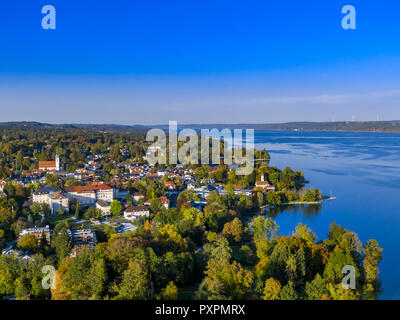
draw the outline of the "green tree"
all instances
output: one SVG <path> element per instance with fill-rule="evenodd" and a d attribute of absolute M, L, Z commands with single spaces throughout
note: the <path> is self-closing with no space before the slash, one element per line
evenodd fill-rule
<path fill-rule="evenodd" d="M 378 282 L 379 271 L 378 264 L 382 259 L 382 255 L 383 249 L 379 247 L 378 241 L 374 240 L 369 240 L 364 246 L 363 254 L 364 253 L 363 265 L 365 281 L 371 284 L 377 288 Z"/>
<path fill-rule="evenodd" d="M 300 238 L 306 242 L 308 244 L 312 243 L 315 241 L 316 237 L 315 235 L 305 224 L 299 223 L 296 227 L 295 229 L 296 231 L 294 235 Z"/>
<path fill-rule="evenodd" d="M 15 293 L 15 283 L 21 272 L 21 265 L 19 260 L 16 256 L 12 255 L 0 255 L 0 295 L 11 295 Z"/>
<path fill-rule="evenodd" d="M 269 205 L 275 206 L 280 204 L 281 202 L 281 198 L 279 193 L 277 192 L 273 192 L 271 191 L 267 193 L 267 201 Z"/>
<path fill-rule="evenodd" d="M 153 198 L 150 204 L 150 210 L 152 213 L 156 213 L 162 206 L 162 204 L 160 200 L 161 199 L 155 198 L 154 200 Z"/>
<path fill-rule="evenodd" d="M 210 259 L 205 272 L 206 276 L 200 286 L 196 294 L 199 299 L 220 300 L 230 300 L 245 299 L 249 297 L 251 293 L 251 288 L 254 280 L 252 272 L 242 268 L 238 262 L 234 261 L 231 263 L 224 259 Z"/>
<path fill-rule="evenodd" d="M 290 281 L 288 284 L 283 287 L 280 293 L 280 296 L 281 300 L 296 300 L 298 299 L 298 295 L 295 290 L 292 283 Z"/>
<path fill-rule="evenodd" d="M 278 229 L 276 222 L 269 217 L 259 216 L 257 216 L 253 221 L 252 223 L 249 223 L 249 226 L 253 232 L 255 240 L 268 239 L 271 235 L 273 231 L 277 231 Z"/>
<path fill-rule="evenodd" d="M 17 279 L 15 283 L 15 296 L 17 300 L 26 300 L 29 294 L 29 288 L 26 283 L 26 279 L 23 277 L 21 277 Z"/>
<path fill-rule="evenodd" d="M 332 252 L 326 265 L 323 274 L 324 278 L 332 281 L 335 283 L 340 283 L 343 277 L 342 268 L 347 265 L 351 265 L 355 268 L 357 278 L 359 275 L 359 271 L 357 265 L 354 260 L 353 256 L 349 253 L 342 250 Z"/>
<path fill-rule="evenodd" d="M 130 300 L 146 300 L 148 297 L 148 290 L 150 286 L 148 275 L 148 271 L 146 269 L 145 264 L 140 261 L 134 261 L 130 262 L 128 268 L 123 274 L 123 278 L 118 290 L 117 299 Z"/>
<path fill-rule="evenodd" d="M 102 212 L 101 210 L 94 207 L 89 207 L 85 213 L 84 212 L 84 217 L 87 219 L 100 219 L 102 216 Z"/>
<path fill-rule="evenodd" d="M 75 212 L 74 216 L 77 220 L 78 219 L 80 218 L 80 204 L 79 200 L 77 200 L 75 206 Z"/>
<path fill-rule="evenodd" d="M 37 215 L 41 212 L 41 205 L 37 203 L 32 204 L 30 207 L 30 211 L 31 209 L 32 214 L 36 216 Z"/>
<path fill-rule="evenodd" d="M 54 236 L 53 245 L 55 248 L 57 258 L 60 263 L 62 259 L 67 256 L 70 251 L 71 247 L 70 240 L 66 229 L 64 227 L 59 233 Z"/>
<path fill-rule="evenodd" d="M 231 258 L 232 248 L 230 247 L 228 242 L 226 238 L 219 234 L 213 232 L 209 232 L 206 234 L 208 242 L 204 246 L 204 253 L 212 259 L 218 259 L 225 260 L 229 261 Z"/>
<path fill-rule="evenodd" d="M 42 205 L 41 203 L 41 210 L 44 214 L 45 216 L 49 216 L 51 214 L 51 210 L 48 204 L 47 203 L 43 203 Z"/>
<path fill-rule="evenodd" d="M 24 251 L 37 252 L 39 247 L 38 244 L 38 242 L 35 236 L 31 234 L 26 234 L 22 236 L 19 239 L 17 244 L 20 249 Z"/>
<path fill-rule="evenodd" d="M 34 220 L 32 214 L 29 214 L 27 220 L 27 222 L 29 226 L 33 226 L 33 224 Z"/>
<path fill-rule="evenodd" d="M 264 197 L 263 193 L 259 191 L 258 193 L 257 191 L 257 203 L 259 207 L 262 207 L 264 204 Z"/>
<path fill-rule="evenodd" d="M 90 249 L 82 248 L 75 258 L 67 257 L 63 259 L 58 268 L 55 277 L 56 288 L 52 292 L 52 299 L 59 300 L 93 299 L 97 300 L 102 298 L 105 291 L 107 280 L 107 274 L 104 259 L 94 254 Z"/>
<path fill-rule="evenodd" d="M 308 300 L 321 300 L 322 296 L 326 292 L 325 287 L 325 283 L 321 276 L 318 273 L 313 280 L 311 282 L 307 282 L 305 288 L 305 292 Z"/>
<path fill-rule="evenodd" d="M 57 211 L 57 215 L 61 216 L 64 215 L 64 212 L 61 206 L 60 205 Z"/>
<path fill-rule="evenodd" d="M 123 207 L 122 208 L 122 204 L 117 200 L 113 200 L 110 206 L 110 211 L 113 216 L 119 216 Z"/>
<path fill-rule="evenodd" d="M 132 206 L 133 204 L 133 199 L 130 192 L 129 193 L 129 189 L 128 187 L 128 192 L 126 196 L 126 202 L 128 206 Z M 130 184 L 130 181 L 129 182 Z"/>

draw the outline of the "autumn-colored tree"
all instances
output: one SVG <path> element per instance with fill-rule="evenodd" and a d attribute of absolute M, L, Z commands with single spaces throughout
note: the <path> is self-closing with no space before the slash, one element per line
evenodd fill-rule
<path fill-rule="evenodd" d="M 160 242 L 160 246 L 161 245 L 171 250 L 178 251 L 183 251 L 187 249 L 188 245 L 187 240 L 183 238 L 181 234 L 179 233 L 177 228 L 175 225 L 167 224 L 161 228 L 157 233 L 157 238 Z"/>
<path fill-rule="evenodd" d="M 363 265 L 365 281 L 368 283 L 372 284 L 373 287 L 377 287 L 378 285 L 379 268 L 378 267 L 379 262 L 382 260 L 382 255 L 383 249 L 379 247 L 378 241 L 374 240 L 369 240 L 364 246 L 363 254 L 364 253 Z"/>
<path fill-rule="evenodd" d="M 176 285 L 175 285 L 173 281 L 169 282 L 167 286 L 161 290 L 161 292 L 158 298 L 160 300 L 177 300 L 178 298 L 178 289 Z"/>
<path fill-rule="evenodd" d="M 105 290 L 107 281 L 107 273 L 104 259 L 100 257 L 95 257 L 92 251 L 86 248 L 81 248 L 75 258 L 67 257 L 62 261 L 55 275 L 55 289 L 52 289 L 52 298 L 56 300 L 73 300 L 78 299 L 82 300 L 87 299 L 101 299 Z"/>
<path fill-rule="evenodd" d="M 234 242 L 238 243 L 242 241 L 242 237 L 244 236 L 245 230 L 244 230 L 242 222 L 237 218 L 236 218 L 231 222 L 227 222 L 224 226 L 222 233 L 228 240 L 230 243 Z"/>
<path fill-rule="evenodd" d="M 263 297 L 264 300 L 280 300 L 280 295 L 282 288 L 282 287 L 279 281 L 273 278 L 270 278 L 265 281 L 265 285 L 263 293 L 264 294 Z"/>
<path fill-rule="evenodd" d="M 297 231 L 293 235 L 302 239 L 308 244 L 310 244 L 314 242 L 316 238 L 315 234 L 313 233 L 311 229 L 307 228 L 308 227 L 304 224 L 300 223 L 296 226 L 295 230 Z"/>
<path fill-rule="evenodd" d="M 257 264 L 255 267 L 254 271 L 257 278 L 263 282 L 266 281 L 267 278 L 269 274 L 269 269 L 270 261 L 268 257 L 263 257 Z"/>
<path fill-rule="evenodd" d="M 326 287 L 329 294 L 329 297 L 333 300 L 356 300 L 358 299 L 358 295 L 354 290 L 344 289 L 341 283 L 337 284 L 327 283 Z"/>

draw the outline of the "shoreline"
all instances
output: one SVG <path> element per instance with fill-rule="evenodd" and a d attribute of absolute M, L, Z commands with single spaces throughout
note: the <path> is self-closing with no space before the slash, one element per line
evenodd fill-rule
<path fill-rule="evenodd" d="M 275 206 L 273 206 L 267 205 L 260 208 L 261 209 L 267 209 L 273 207 L 285 206 L 292 205 L 313 205 L 320 204 L 324 202 L 329 201 L 336 200 L 336 197 L 327 197 L 317 201 L 308 202 L 306 201 L 296 201 L 284 203 L 281 203 Z"/>

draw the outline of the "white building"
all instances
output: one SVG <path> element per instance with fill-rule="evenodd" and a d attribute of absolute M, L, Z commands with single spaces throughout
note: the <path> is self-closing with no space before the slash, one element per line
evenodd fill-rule
<path fill-rule="evenodd" d="M 103 200 L 98 200 L 96 203 L 96 208 L 102 211 L 103 215 L 109 215 L 110 213 L 110 203 L 107 202 Z"/>
<path fill-rule="evenodd" d="M 19 238 L 25 235 L 34 235 L 38 240 L 42 238 L 44 236 L 48 244 L 49 242 L 50 244 L 50 230 L 48 225 L 44 227 L 38 227 L 23 229 L 19 234 Z"/>
<path fill-rule="evenodd" d="M 96 182 L 91 185 L 83 186 L 75 186 L 65 187 L 66 195 L 71 202 L 74 198 L 78 200 L 81 206 L 95 206 L 98 200 L 102 200 L 108 202 L 112 202 L 114 199 L 114 189 L 110 186 L 106 184 Z"/>
<path fill-rule="evenodd" d="M 0 191 L 3 191 L 5 186 L 6 186 L 7 182 L 3 180 L 0 180 Z"/>
<path fill-rule="evenodd" d="M 57 155 L 56 154 L 55 161 L 39 161 L 39 170 L 46 171 L 55 171 L 59 172 L 61 169 L 59 156 Z"/>
<path fill-rule="evenodd" d="M 263 173 L 261 176 L 261 181 L 256 181 L 255 185 L 256 189 L 257 187 L 269 191 L 275 191 L 275 186 L 272 185 L 271 186 L 269 182 L 265 180 L 264 175 Z"/>
<path fill-rule="evenodd" d="M 144 199 L 145 195 L 143 193 L 135 192 L 134 195 L 134 197 L 133 197 L 136 202 L 140 202 L 139 201 Z"/>
<path fill-rule="evenodd" d="M 50 207 L 52 214 L 56 213 L 60 207 L 61 207 L 64 212 L 68 211 L 69 207 L 69 199 L 63 194 L 61 189 L 57 187 L 44 187 L 36 190 L 33 194 L 33 203 L 41 204 L 46 203 Z"/>
<path fill-rule="evenodd" d="M 60 193 L 57 193 L 49 195 L 50 205 L 49 203 L 52 212 L 53 214 L 59 212 L 57 211 L 61 208 L 62 211 L 65 212 L 69 210 L 69 199 L 64 194 Z"/>
<path fill-rule="evenodd" d="M 150 214 L 149 208 L 146 206 L 130 206 L 124 210 L 124 217 L 129 220 L 134 220 L 140 217 L 144 217 L 144 216 L 148 217 Z"/>

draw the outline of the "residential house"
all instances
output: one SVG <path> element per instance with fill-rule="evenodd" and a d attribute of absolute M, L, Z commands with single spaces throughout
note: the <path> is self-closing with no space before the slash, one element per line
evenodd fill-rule
<path fill-rule="evenodd" d="M 170 205 L 170 200 L 165 196 L 161 196 L 159 199 L 166 209 L 169 209 Z"/>
<path fill-rule="evenodd" d="M 44 227 L 38 227 L 23 229 L 19 234 L 19 238 L 25 235 L 26 235 L 30 234 L 35 236 L 38 240 L 38 241 L 44 236 L 47 243 L 50 243 L 50 229 L 48 225 Z"/>
<path fill-rule="evenodd" d="M 144 199 L 145 195 L 144 194 L 139 192 L 135 192 L 134 195 L 134 197 L 133 197 L 136 202 L 140 202 L 139 201 Z"/>
<path fill-rule="evenodd" d="M 167 209 L 169 209 L 170 201 L 166 196 L 161 196 L 159 199 L 162 205 Z M 144 202 L 145 207 L 146 206 L 150 206 L 153 199 L 148 199 L 148 200 Z"/>
<path fill-rule="evenodd" d="M 67 230 L 67 234 L 69 235 L 71 241 L 71 245 L 79 247 L 82 246 L 90 248 L 94 248 L 97 242 L 97 240 L 96 235 L 94 231 L 90 229 L 78 229 L 76 230 Z"/>

